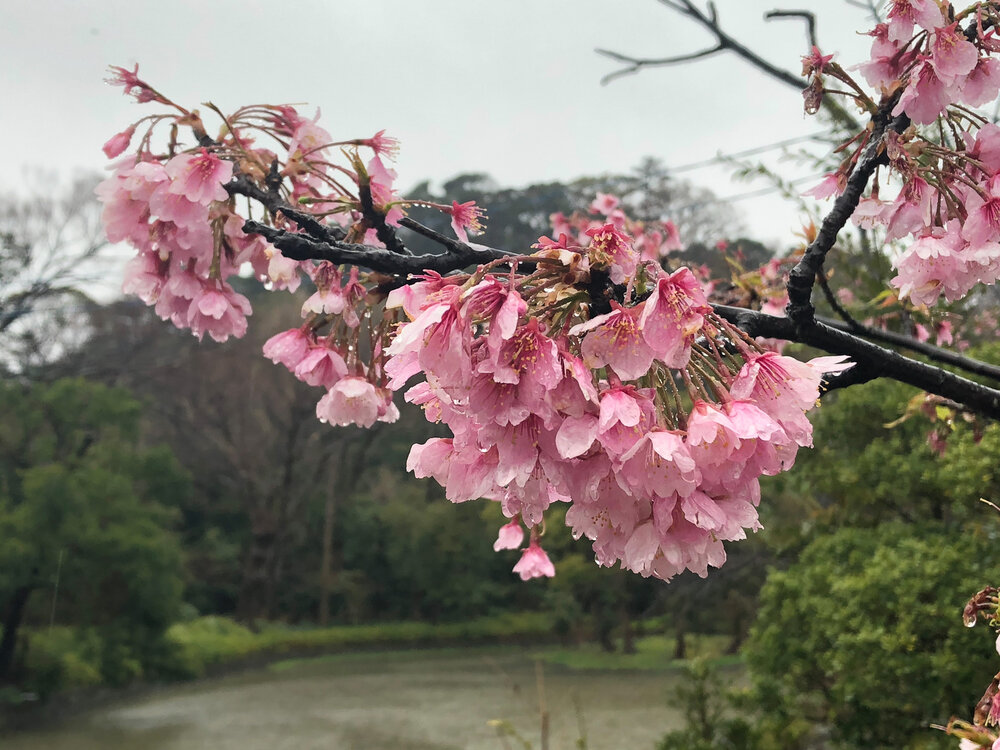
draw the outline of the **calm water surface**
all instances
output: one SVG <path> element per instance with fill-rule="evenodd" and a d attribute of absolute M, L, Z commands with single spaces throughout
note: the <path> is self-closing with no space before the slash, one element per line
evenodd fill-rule
<path fill-rule="evenodd" d="M 0 737 L 2 750 L 360 750 L 503 749 L 495 729 L 487 725 L 489 719 L 507 719 L 538 749 L 538 696 L 535 666 L 528 653 L 465 650 L 458 652 L 415 652 L 348 655 L 281 664 L 268 669 L 166 689 L 149 696 L 108 706 L 47 728 Z M 680 715 L 668 705 L 678 674 L 576 671 L 554 666 L 544 667 L 544 695 L 551 716 L 551 750 L 572 749 L 580 733 L 577 713 L 582 714 L 589 750 L 652 750 L 658 737 L 678 723 Z"/>

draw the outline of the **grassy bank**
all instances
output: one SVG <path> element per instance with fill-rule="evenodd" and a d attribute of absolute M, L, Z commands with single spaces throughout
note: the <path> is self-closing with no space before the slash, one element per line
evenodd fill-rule
<path fill-rule="evenodd" d="M 538 655 L 543 662 L 567 667 L 577 670 L 629 670 L 660 671 L 679 667 L 688 661 L 674 659 L 676 641 L 672 635 L 661 634 L 637 638 L 635 642 L 636 653 L 626 654 L 619 651 L 609 652 L 592 643 L 583 644 L 573 648 L 548 647 L 539 650 Z M 730 639 L 726 636 L 691 634 L 686 637 L 687 647 L 687 659 L 705 659 L 718 666 L 740 663 L 739 655 L 724 655 L 724 650 Z"/>
<path fill-rule="evenodd" d="M 226 618 L 205 617 L 172 626 L 167 633 L 167 639 L 176 649 L 179 676 L 200 676 L 218 665 L 258 660 L 269 660 L 285 655 L 303 655 L 380 648 L 391 649 L 483 644 L 535 643 L 553 638 L 553 618 L 545 613 L 508 613 L 459 623 L 406 622 L 320 628 L 296 628 L 271 623 L 254 632 Z"/>
<path fill-rule="evenodd" d="M 131 650 L 109 654 L 107 642 L 91 629 L 57 627 L 23 633 L 27 644 L 21 688 L 0 689 L 0 704 L 16 703 L 68 690 L 120 686 L 137 682 L 191 679 L 229 668 L 266 663 L 285 656 L 307 656 L 332 652 L 482 644 L 539 643 L 553 639 L 554 625 L 551 615 L 543 613 L 508 613 L 459 623 L 404 622 L 319 628 L 290 626 L 276 623 L 264 624 L 255 632 L 225 617 L 208 616 L 174 624 L 158 642 L 143 644 L 143 651 Z"/>
<path fill-rule="evenodd" d="M 239 668 L 279 664 L 331 654 L 348 655 L 352 653 L 393 652 L 401 659 L 403 650 L 436 649 L 520 645 L 530 647 L 530 654 L 544 663 L 579 670 L 668 670 L 682 663 L 674 659 L 674 637 L 660 633 L 660 622 L 644 623 L 647 635 L 636 639 L 636 653 L 607 652 L 591 642 L 570 647 L 555 644 L 553 618 L 547 613 L 509 613 L 458 623 L 399 622 L 323 628 L 265 624 L 255 632 L 225 617 L 207 616 L 172 625 L 148 661 L 126 660 L 125 679 L 110 679 L 102 671 L 100 640 L 86 631 L 60 627 L 30 633 L 26 673 L 31 677 L 23 689 L 0 695 L 0 704 L 18 703 L 34 696 L 43 698 L 68 691 L 87 695 L 95 689 L 133 684 L 191 679 Z M 720 664 L 738 657 L 723 657 L 724 636 L 688 635 L 687 644 L 689 658 L 708 658 Z"/>

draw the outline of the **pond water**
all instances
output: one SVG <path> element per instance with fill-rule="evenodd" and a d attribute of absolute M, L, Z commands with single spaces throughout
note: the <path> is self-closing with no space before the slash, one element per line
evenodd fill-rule
<path fill-rule="evenodd" d="M 283 663 L 238 675 L 169 687 L 142 698 L 119 702 L 51 726 L 0 737 L 2 750 L 384 750 L 504 749 L 489 719 L 507 720 L 537 750 L 539 743 L 539 703 L 536 668 L 528 650 L 457 650 L 344 655 Z M 588 750 L 652 749 L 662 733 L 677 726 L 681 715 L 669 706 L 679 672 L 576 671 L 547 664 L 543 670 L 544 699 L 551 717 L 550 749 L 575 748 L 577 739 L 585 732 Z"/>

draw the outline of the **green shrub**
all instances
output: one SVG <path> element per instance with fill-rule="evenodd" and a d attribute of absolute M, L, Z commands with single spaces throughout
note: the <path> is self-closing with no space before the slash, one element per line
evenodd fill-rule
<path fill-rule="evenodd" d="M 887 524 L 870 530 L 846 529 L 810 543 L 797 563 L 784 572 L 772 572 L 762 590 L 759 617 L 744 651 L 756 687 L 760 708 L 778 729 L 805 721 L 850 748 L 935 746 L 950 747 L 955 742 L 926 728 L 931 722 L 945 723 L 950 715 L 967 715 L 996 670 L 996 655 L 991 638 L 962 626 L 961 613 L 964 602 L 986 584 L 996 583 L 998 553 L 994 540 L 928 525 L 921 527 Z"/>

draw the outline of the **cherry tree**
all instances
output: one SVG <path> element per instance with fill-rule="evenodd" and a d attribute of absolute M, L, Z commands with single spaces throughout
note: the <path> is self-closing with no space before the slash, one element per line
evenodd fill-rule
<path fill-rule="evenodd" d="M 417 477 L 434 477 L 453 503 L 485 497 L 499 502 L 509 522 L 499 530 L 496 549 L 524 549 L 514 570 L 524 579 L 555 573 L 541 543 L 548 507 L 564 502 L 573 535 L 591 540 L 597 563 L 667 580 L 686 569 L 702 575 L 726 561 L 724 545 L 758 529 L 759 477 L 787 471 L 813 434 L 807 414 L 825 393 L 885 376 L 917 387 L 948 408 L 991 419 L 1000 416 L 1000 390 L 955 372 L 1000 381 L 1000 368 L 853 317 L 827 285 L 829 254 L 848 223 L 884 232 L 895 274 L 888 293 L 901 307 L 921 313 L 974 295 L 1000 278 L 1000 128 L 976 111 L 1000 92 L 1000 2 L 978 2 L 962 9 L 942 0 L 894 0 L 873 29 L 870 59 L 840 62 L 813 45 L 802 59 L 802 79 L 775 68 L 771 75 L 803 88 L 807 114 L 827 107 L 848 134 L 836 150 L 840 163 L 810 194 L 833 202 L 818 226 L 807 229 L 802 252 L 764 265 L 736 298 L 702 271 L 682 266 L 682 239 L 670 221 L 640 222 L 627 217 L 616 196 L 599 194 L 584 212 L 553 215 L 552 232 L 529 248 L 496 248 L 472 241 L 486 222 L 485 210 L 473 202 L 433 203 L 400 195 L 390 165 L 400 145 L 383 130 L 366 138 L 337 138 L 294 106 L 258 104 L 225 113 L 209 103 L 204 113 L 172 101 L 133 70 L 113 67 L 110 82 L 154 109 L 104 145 L 114 172 L 99 188 L 108 238 L 137 248 L 123 285 L 176 326 L 219 341 L 246 333 L 252 306 L 226 279 L 250 273 L 271 290 L 295 292 L 305 279 L 315 291 L 302 304 L 300 320 L 268 340 L 263 354 L 322 392 L 315 409 L 321 422 L 367 427 L 399 417 L 394 394 L 422 407 L 428 420 L 446 424 L 453 435 L 412 447 L 407 466 Z M 687 0 L 661 2 L 714 32 L 719 42 L 704 52 L 652 61 L 609 52 L 628 71 L 731 51 L 760 66 L 763 61 L 722 30 L 713 6 L 705 13 Z M 980 745 L 994 741 L 996 732 L 980 722 L 951 730 Z M 784 343 L 805 344 L 828 354 L 804 363 L 782 353 Z M 452 233 L 443 234 L 418 219 L 436 211 L 449 216 Z M 414 233 L 437 245 L 435 253 L 414 254 L 407 243 Z M 813 296 L 821 293 L 842 320 L 819 318 Z"/>

